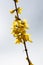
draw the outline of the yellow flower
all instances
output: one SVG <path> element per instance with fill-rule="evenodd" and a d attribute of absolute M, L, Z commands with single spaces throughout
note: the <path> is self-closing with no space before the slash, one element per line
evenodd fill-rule
<path fill-rule="evenodd" d="M 13 9 L 14 10 L 10 10 L 10 13 L 13 14 L 15 10 Z"/>
<path fill-rule="evenodd" d="M 13 32 L 13 36 L 16 37 L 19 35 L 14 33 Z"/>
<path fill-rule="evenodd" d="M 19 44 L 22 42 L 20 38 L 19 40 L 18 37 L 15 42 Z"/>
<path fill-rule="evenodd" d="M 18 24 L 21 24 L 21 20 L 17 20 Z"/>
<path fill-rule="evenodd" d="M 20 40 L 16 39 L 16 43 L 19 43 L 20 45 Z"/>
<path fill-rule="evenodd" d="M 12 26 L 17 27 L 18 26 L 18 22 L 16 21 L 14 21 L 12 25 Z"/>
<path fill-rule="evenodd" d="M 10 33 L 12 33 L 14 37 L 18 38 L 18 40 L 17 40 L 19 43 L 23 41 L 21 40 L 32 42 L 31 38 L 30 37 L 31 35 L 26 33 L 26 29 L 27 25 L 26 20 L 23 21 L 19 20 L 14 20 L 14 21 L 12 25 L 12 32 Z"/>
<path fill-rule="evenodd" d="M 25 33 L 23 34 L 22 35 L 22 39 L 25 41 L 33 42 L 32 41 L 31 37 L 30 39 L 30 34 Z"/>
<path fill-rule="evenodd" d="M 24 26 L 24 27 L 28 29 L 29 27 L 27 23 L 27 20 L 25 19 L 23 20 Z"/>
<path fill-rule="evenodd" d="M 22 8 L 18 7 L 17 10 L 17 11 L 20 15 L 22 12 Z"/>
<path fill-rule="evenodd" d="M 14 29 L 18 29 L 19 31 L 20 32 L 25 31 L 24 25 L 22 23 L 21 25 L 21 20 L 17 20 L 13 22 L 12 28 Z"/>
<path fill-rule="evenodd" d="M 29 42 L 33 43 L 32 42 L 32 39 L 30 38 L 29 37 Z"/>
<path fill-rule="evenodd" d="M 31 34 L 28 34 L 29 39 L 27 40 L 32 43 L 32 39 L 30 38 Z"/>
<path fill-rule="evenodd" d="M 28 41 L 29 39 L 28 33 L 27 35 L 26 33 L 22 35 L 22 39 L 25 41 Z"/>

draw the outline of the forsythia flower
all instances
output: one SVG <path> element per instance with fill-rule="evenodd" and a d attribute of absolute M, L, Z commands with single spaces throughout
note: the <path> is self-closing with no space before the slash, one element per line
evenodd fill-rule
<path fill-rule="evenodd" d="M 31 37 L 30 39 L 30 34 L 28 34 L 26 33 L 27 25 L 26 20 L 24 21 L 19 20 L 15 20 L 12 25 L 12 32 L 13 36 L 17 38 L 16 41 L 16 43 L 19 43 L 24 41 L 22 40 L 32 42 Z"/>
<path fill-rule="evenodd" d="M 22 8 L 21 7 L 17 7 L 17 2 L 18 4 L 19 0 L 13 0 L 15 4 L 15 9 L 11 10 L 10 11 L 11 15 L 12 14 L 15 12 L 16 12 L 15 19 L 12 24 L 11 31 L 11 35 L 12 33 L 15 38 L 16 38 L 15 42 L 19 44 L 22 43 L 24 43 L 24 45 L 27 57 L 26 60 L 28 60 L 29 65 L 33 65 L 31 61 L 29 59 L 27 50 L 25 42 L 30 41 L 28 42 L 32 42 L 32 39 L 30 37 L 31 35 L 26 33 L 26 30 L 30 28 L 29 27 L 27 23 L 27 20 L 23 19 L 25 20 L 21 20 L 19 17 L 19 14 L 23 13 L 22 12 Z"/>
<path fill-rule="evenodd" d="M 28 29 L 29 26 L 28 25 L 26 19 L 24 19 L 23 22 L 25 27 Z"/>
<path fill-rule="evenodd" d="M 25 41 L 33 42 L 32 41 L 31 37 L 30 39 L 30 34 L 24 34 L 23 38 L 24 36 L 23 40 L 24 38 L 24 42 Z"/>
<path fill-rule="evenodd" d="M 20 15 L 22 12 L 22 8 L 18 7 L 17 10 L 17 11 Z"/>
<path fill-rule="evenodd" d="M 20 39 L 16 39 L 16 43 L 19 43 L 20 45 L 21 40 Z"/>

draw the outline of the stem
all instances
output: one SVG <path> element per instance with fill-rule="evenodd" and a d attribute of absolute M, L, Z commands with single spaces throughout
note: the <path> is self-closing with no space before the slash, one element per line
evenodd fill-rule
<path fill-rule="evenodd" d="M 17 10 L 17 5 L 15 1 L 16 0 L 14 0 L 16 11 L 17 16 L 19 19 L 19 16 Z"/>
<path fill-rule="evenodd" d="M 30 65 L 30 60 L 28 54 L 26 45 L 25 41 L 24 41 L 25 53 L 26 51 L 27 60 L 29 64 Z"/>
<path fill-rule="evenodd" d="M 24 45 L 27 58 L 27 60 L 29 64 L 30 65 L 30 60 L 28 54 L 26 44 L 24 40 Z M 17 6 L 15 0 L 14 0 L 16 11 L 17 16 L 20 20 L 17 10 Z"/>

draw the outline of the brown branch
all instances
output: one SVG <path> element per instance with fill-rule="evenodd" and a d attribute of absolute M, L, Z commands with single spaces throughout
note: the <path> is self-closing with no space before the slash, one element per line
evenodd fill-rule
<path fill-rule="evenodd" d="M 14 0 L 16 11 L 17 16 L 19 19 L 19 16 L 17 10 L 17 5 L 15 1 L 16 0 Z"/>
<path fill-rule="evenodd" d="M 30 60 L 28 54 L 26 44 L 24 40 L 24 45 L 26 54 L 27 58 L 26 58 L 29 64 L 30 65 Z"/>
<path fill-rule="evenodd" d="M 29 64 L 30 65 L 30 60 L 28 54 L 26 44 L 24 40 L 24 45 L 27 58 L 27 60 Z M 17 10 L 17 5 L 15 1 L 16 0 L 14 0 L 16 12 L 18 19 L 22 20 L 19 18 L 19 16 Z"/>

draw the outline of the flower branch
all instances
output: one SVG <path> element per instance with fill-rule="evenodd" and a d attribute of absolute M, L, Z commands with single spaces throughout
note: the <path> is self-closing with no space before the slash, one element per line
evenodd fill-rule
<path fill-rule="evenodd" d="M 28 62 L 29 65 L 33 65 L 29 58 L 27 50 L 26 43 L 27 41 L 32 42 L 32 39 L 29 37 L 32 35 L 28 34 L 27 34 L 26 30 L 30 28 L 29 27 L 26 20 L 24 20 L 26 19 L 22 20 L 19 18 L 19 14 L 21 14 L 22 10 L 22 8 L 16 6 L 18 5 L 16 3 L 20 2 L 17 0 L 13 0 L 15 5 L 15 9 L 11 10 L 10 12 L 11 14 L 15 12 L 16 11 L 15 19 L 12 26 L 12 32 L 10 33 L 12 33 L 15 38 L 16 36 L 16 43 L 20 44 L 21 43 L 25 44 L 24 45 L 25 50 L 27 58 L 26 58 Z"/>

